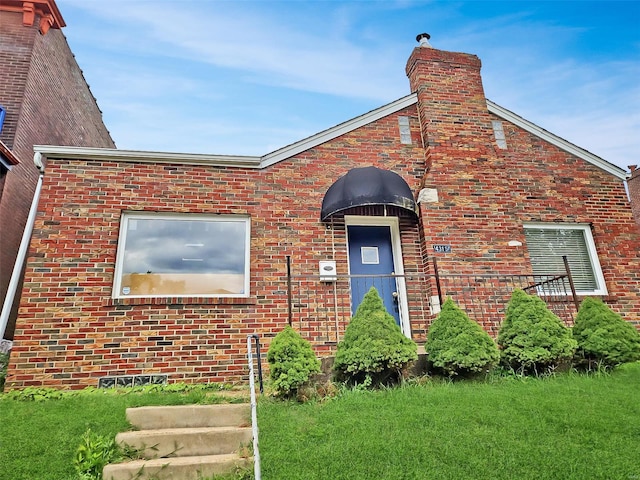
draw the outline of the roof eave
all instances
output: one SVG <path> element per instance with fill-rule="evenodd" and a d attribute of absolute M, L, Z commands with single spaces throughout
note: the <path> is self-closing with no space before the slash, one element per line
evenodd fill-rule
<path fill-rule="evenodd" d="M 625 170 L 578 146 L 544 129 L 487 99 L 487 105 L 489 112 L 494 114 L 510 122 L 567 152 L 584 160 L 622 180 L 628 179 L 628 174 Z"/>
<path fill-rule="evenodd" d="M 48 145 L 34 145 L 34 152 L 39 153 L 48 159 L 80 159 L 84 160 L 141 163 L 177 164 L 210 166 L 227 167 L 260 168 L 260 157 L 248 156 L 215 155 L 183 153 L 127 150 L 87 147 L 55 146 Z"/>
<path fill-rule="evenodd" d="M 39 153 L 48 158 L 58 158 L 143 163 L 179 164 L 260 169 L 265 168 L 348 133 L 417 103 L 417 94 L 413 93 L 395 101 L 299 141 L 269 153 L 261 157 L 251 156 L 218 155 L 126 150 L 98 148 L 43 145 L 34 145 L 34 152 Z M 590 163 L 622 180 L 628 179 L 629 175 L 625 170 L 552 133 L 514 113 L 486 99 L 488 111 L 506 120 L 569 153 Z"/>
<path fill-rule="evenodd" d="M 395 101 L 325 130 L 299 141 L 262 156 L 262 167 L 267 167 L 334 139 L 340 136 L 351 132 L 359 128 L 417 103 L 417 94 L 413 93 Z"/>

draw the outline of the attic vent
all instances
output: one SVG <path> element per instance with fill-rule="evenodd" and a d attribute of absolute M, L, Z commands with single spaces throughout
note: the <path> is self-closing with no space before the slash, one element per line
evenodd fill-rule
<path fill-rule="evenodd" d="M 412 143 L 410 131 L 409 120 L 408 116 L 399 116 L 398 119 L 400 138 L 402 144 L 410 144 Z"/>
<path fill-rule="evenodd" d="M 501 121 L 492 121 L 495 139 L 498 147 L 502 149 L 506 149 L 507 145 L 502 123 Z"/>

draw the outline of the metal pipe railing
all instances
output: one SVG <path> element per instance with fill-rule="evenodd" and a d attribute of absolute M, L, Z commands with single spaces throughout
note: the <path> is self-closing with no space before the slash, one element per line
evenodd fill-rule
<path fill-rule="evenodd" d="M 292 278 L 291 271 L 291 258 L 288 254 L 286 257 L 287 267 L 287 281 L 288 303 L 288 318 L 289 326 L 292 326 L 292 299 L 291 294 L 292 296 L 291 279 Z"/>
<path fill-rule="evenodd" d="M 576 311 L 579 311 L 580 305 L 579 301 L 577 297 L 575 286 L 570 267 L 567 255 L 563 255 L 562 257 L 566 273 L 569 283 L 573 299 L 574 304 L 576 308 Z"/>
<path fill-rule="evenodd" d="M 441 305 L 445 297 L 450 297 L 471 317 L 492 333 L 496 333 L 503 318 L 505 309 L 513 290 L 520 288 L 540 296 L 555 314 L 568 324 L 574 322 L 576 297 L 572 290 L 567 273 L 560 272 L 548 275 L 492 273 L 442 273 L 440 265 L 434 265 L 434 271 L 429 274 L 425 273 L 362 275 L 337 275 L 330 286 L 319 274 L 289 275 L 282 280 L 286 283 L 289 320 L 299 326 L 301 333 L 319 343 L 329 344 L 331 340 L 338 341 L 352 316 L 353 292 L 363 280 L 368 281 L 382 294 L 385 287 L 385 280 L 395 280 L 404 287 L 399 294 L 405 295 L 408 315 L 413 326 L 429 325 L 437 311 L 425 309 L 424 300 L 428 300 L 432 308 L 436 301 Z"/>

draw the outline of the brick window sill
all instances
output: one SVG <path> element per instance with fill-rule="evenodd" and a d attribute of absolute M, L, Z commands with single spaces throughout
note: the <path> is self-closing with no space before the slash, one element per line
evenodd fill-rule
<path fill-rule="evenodd" d="M 218 298 L 200 297 L 146 297 L 142 298 L 112 298 L 108 300 L 107 305 L 112 306 L 154 305 L 170 305 L 175 306 L 198 305 L 236 305 L 240 306 L 249 305 L 255 305 L 257 302 L 255 297 L 222 297 Z"/>

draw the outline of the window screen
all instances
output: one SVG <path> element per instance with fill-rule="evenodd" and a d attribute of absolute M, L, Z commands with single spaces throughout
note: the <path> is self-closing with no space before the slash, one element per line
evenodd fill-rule
<path fill-rule="evenodd" d="M 525 237 L 534 275 L 546 275 L 565 274 L 565 269 L 562 256 L 567 256 L 575 287 L 579 293 L 603 293 L 604 284 L 593 240 L 587 226 L 527 225 L 525 229 Z"/>

